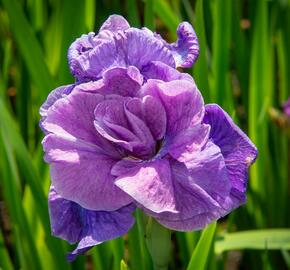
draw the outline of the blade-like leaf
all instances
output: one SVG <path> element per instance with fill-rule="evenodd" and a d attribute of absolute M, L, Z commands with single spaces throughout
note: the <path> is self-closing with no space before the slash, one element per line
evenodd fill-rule
<path fill-rule="evenodd" d="M 47 199 L 43 191 L 41 184 L 41 180 L 38 175 L 38 172 L 33 163 L 30 155 L 18 131 L 17 125 L 7 109 L 4 102 L 0 98 L 0 131 L 5 135 L 6 143 L 11 144 L 11 147 L 19 164 L 19 170 L 34 195 L 34 198 L 37 203 L 35 206 L 39 217 L 43 227 L 46 233 L 50 236 L 50 227 L 47 204 Z M 62 269 L 68 269 L 69 265 L 64 261 L 62 246 L 58 240 L 49 236 L 46 240 L 47 240 L 47 244 L 50 250 L 54 252 L 52 254 L 57 260 L 59 265 L 61 265 Z M 19 206 L 20 203 L 16 204 Z"/>
<path fill-rule="evenodd" d="M 229 250 L 244 249 L 260 249 L 264 250 L 279 249 L 283 250 L 290 249 L 290 229 L 268 229 L 266 230 L 260 230 L 246 231 L 233 233 L 229 233 L 219 239 L 215 243 L 215 252 L 218 253 Z"/>
<path fill-rule="evenodd" d="M 50 74 L 46 64 L 44 60 L 44 56 L 42 50 L 39 43 L 36 38 L 34 33 L 22 9 L 19 1 L 13 0 L 2 0 L 4 6 L 9 16 L 10 24 L 16 41 L 18 46 L 27 66 L 33 80 L 39 89 L 40 97 L 43 101 L 50 90 L 53 88 L 53 79 Z"/>
<path fill-rule="evenodd" d="M 0 229 L 0 268 L 2 267 L 3 269 L 12 270 L 13 270 L 13 266 L 10 259 L 8 252 L 8 251 L 5 246 L 4 240 L 2 234 L 1 227 Z"/>
<path fill-rule="evenodd" d="M 156 1 L 154 1 L 154 10 L 156 14 L 157 14 L 164 24 L 170 30 L 171 34 L 175 34 L 177 26 L 179 23 L 180 22 L 179 19 L 174 12 L 170 6 L 167 2 L 168 1 L 158 0 Z"/>
<path fill-rule="evenodd" d="M 187 270 L 201 270 L 206 269 L 207 262 L 213 240 L 216 227 L 216 222 L 214 222 L 204 229 L 201 236 L 199 241 L 193 253 L 192 254 L 189 265 L 188 264 Z"/>
<path fill-rule="evenodd" d="M 144 22 L 145 20 L 145 26 L 150 29 L 153 30 L 155 29 L 154 18 L 153 10 L 154 8 L 154 4 L 153 0 L 147 0 L 145 4 L 145 17 Z"/>
<path fill-rule="evenodd" d="M 129 270 L 129 268 L 127 264 L 126 264 L 124 260 L 121 260 L 120 265 L 120 269 L 123 270 Z"/>

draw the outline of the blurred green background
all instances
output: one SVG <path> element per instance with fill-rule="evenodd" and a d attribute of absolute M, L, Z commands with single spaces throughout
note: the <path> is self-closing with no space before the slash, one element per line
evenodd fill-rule
<path fill-rule="evenodd" d="M 67 63 L 67 50 L 72 41 L 83 33 L 97 31 L 102 22 L 113 13 L 121 14 L 135 27 L 145 26 L 158 32 L 170 42 L 176 39 L 176 26 L 185 19 L 193 24 L 200 42 L 200 57 L 193 70 L 185 70 L 192 74 L 207 103 L 214 102 L 219 104 L 233 117 L 235 121 L 250 137 L 258 147 L 259 155 L 257 162 L 251 169 L 248 191 L 248 202 L 225 218 L 210 226 L 203 232 L 173 233 L 170 269 L 270 269 L 290 269 L 290 250 L 289 172 L 290 168 L 289 157 L 290 151 L 286 125 L 280 107 L 290 94 L 290 0 L 199 0 L 195 1 L 185 0 L 126 0 L 0 0 L 0 270 L 19 269 L 122 269 L 143 270 L 152 269 L 152 263 L 144 242 L 142 228 L 137 212 L 137 223 L 127 236 L 94 247 L 87 257 L 80 256 L 72 265 L 66 262 L 65 255 L 68 250 L 73 250 L 65 242 L 51 236 L 47 205 L 47 194 L 50 180 L 48 166 L 44 163 L 41 145 L 42 134 L 38 126 L 40 105 L 54 87 L 73 82 Z"/>

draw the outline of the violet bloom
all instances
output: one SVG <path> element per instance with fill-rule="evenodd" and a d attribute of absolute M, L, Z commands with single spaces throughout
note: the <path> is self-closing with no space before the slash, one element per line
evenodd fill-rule
<path fill-rule="evenodd" d="M 284 114 L 288 116 L 289 118 L 290 116 L 290 96 L 287 101 L 283 104 L 283 110 Z"/>
<path fill-rule="evenodd" d="M 168 228 L 180 231 L 196 230 L 225 215 L 245 202 L 248 168 L 255 160 L 257 153 L 256 148 L 245 134 L 235 125 L 230 117 L 216 104 L 204 105 L 203 99 L 192 78 L 173 69 L 180 63 L 194 63 L 194 57 L 187 57 L 193 51 L 189 48 L 179 55 L 181 49 L 192 43 L 179 40 L 176 44 L 170 45 L 149 31 L 130 28 L 125 20 L 118 16 L 109 18 L 102 28 L 100 34 L 106 41 L 96 39 L 96 44 L 110 43 L 109 49 L 95 49 L 99 46 L 88 40 L 89 45 L 79 49 L 80 58 L 73 54 L 75 60 L 70 60 L 71 69 L 79 81 L 74 85 L 60 87 L 53 92 L 41 108 L 41 126 L 46 135 L 43 141 L 46 162 L 50 164 L 52 185 L 49 198 L 50 215 L 53 234 L 72 243 L 79 242 L 78 247 L 69 255 L 69 259 L 104 241 L 123 235 L 130 229 L 134 222 L 131 214 L 136 206 Z M 155 40 L 157 48 L 161 45 L 172 62 L 166 62 L 161 53 L 156 53 L 154 44 Z M 101 58 L 104 62 L 95 62 Z M 116 51 L 111 47 L 116 45 Z"/>

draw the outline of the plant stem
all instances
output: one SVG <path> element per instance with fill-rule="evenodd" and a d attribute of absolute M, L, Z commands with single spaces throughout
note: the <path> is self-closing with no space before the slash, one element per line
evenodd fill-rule
<path fill-rule="evenodd" d="M 155 270 L 167 270 L 168 268 L 169 261 L 170 257 L 171 245 L 171 231 L 168 229 L 159 224 L 155 219 L 149 217 L 146 229 L 146 241 L 148 249 L 151 255 L 154 267 Z"/>

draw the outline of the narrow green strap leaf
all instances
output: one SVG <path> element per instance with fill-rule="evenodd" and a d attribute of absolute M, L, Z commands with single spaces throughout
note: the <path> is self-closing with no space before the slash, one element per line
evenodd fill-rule
<path fill-rule="evenodd" d="M 38 203 L 37 207 L 38 207 L 40 211 L 40 215 L 44 224 L 45 228 L 49 230 L 49 225 L 47 211 L 47 202 L 46 197 L 40 183 L 38 176 L 36 172 L 36 168 L 33 166 L 30 155 L 22 138 L 19 133 L 18 128 L 14 120 L 7 109 L 4 102 L 0 98 L 0 128 L 7 136 L 7 138 L 11 144 L 14 151 L 18 160 L 21 161 L 20 167 L 23 171 L 22 170 L 25 179 L 33 192 Z"/>
<path fill-rule="evenodd" d="M 268 210 L 271 207 L 267 207 L 259 202 L 267 201 L 271 204 L 273 196 L 267 196 L 270 191 L 273 195 L 277 193 L 273 189 L 276 185 L 276 177 L 274 183 L 271 181 L 263 181 L 267 178 L 271 179 L 271 166 L 273 162 L 270 158 L 273 155 L 268 143 L 269 127 L 266 111 L 269 107 L 271 99 L 273 95 L 273 54 L 274 52 L 271 43 L 271 36 L 268 27 L 269 21 L 268 2 L 261 0 L 256 1 L 256 11 L 254 19 L 251 49 L 249 93 L 249 136 L 259 151 L 259 156 L 256 162 L 252 167 L 250 171 L 250 187 L 255 195 L 249 197 L 249 202 L 247 205 L 250 215 L 255 217 L 257 227 L 263 227 L 267 224 L 266 219 L 269 215 Z M 268 186 L 272 183 L 272 187 Z"/>
<path fill-rule="evenodd" d="M 212 92 L 214 97 L 218 104 L 222 105 L 227 111 L 232 112 L 233 108 L 233 103 L 232 94 L 230 90 L 227 86 L 229 82 L 228 72 L 229 66 L 229 50 L 231 35 L 231 8 L 232 0 L 226 0 L 224 1 L 215 1 L 213 10 L 214 14 L 213 29 L 213 35 L 212 46 L 213 50 L 212 55 L 212 62 L 213 84 Z"/>
<path fill-rule="evenodd" d="M 162 21 L 167 27 L 170 31 L 172 35 L 173 33 L 175 36 L 176 30 L 176 29 L 180 21 L 178 17 L 167 2 L 168 1 L 161 0 L 157 0 L 155 1 L 154 2 L 154 10 L 155 12 Z"/>
<path fill-rule="evenodd" d="M 57 239 L 50 236 L 50 227 L 47 204 L 47 199 L 42 188 L 41 184 L 41 180 L 38 174 L 38 170 L 35 167 L 33 163 L 30 155 L 24 143 L 20 134 L 19 135 L 18 127 L 15 122 L 5 105 L 5 103 L 0 98 L 0 131 L 4 134 L 6 139 L 6 143 L 10 143 L 15 156 L 19 162 L 19 171 L 23 176 L 26 182 L 29 186 L 34 196 L 35 201 L 37 201 L 36 207 L 38 215 L 40 219 L 42 225 L 45 231 L 48 235 L 46 239 L 49 248 L 61 269 L 69 269 L 69 265 L 63 260 L 64 256 L 62 246 L 59 245 L 60 242 Z M 14 208 L 16 209 L 22 205 L 18 202 Z"/>
<path fill-rule="evenodd" d="M 144 270 L 146 269 L 145 264 L 144 258 L 142 250 L 142 242 L 143 236 L 142 234 L 142 239 L 140 239 L 140 235 L 138 231 L 138 226 L 137 222 L 136 222 L 132 229 L 129 231 L 128 236 L 128 244 L 129 258 L 129 262 L 132 269 L 137 269 Z"/>
<path fill-rule="evenodd" d="M 152 269 L 153 268 L 152 261 L 150 256 L 149 251 L 147 247 L 145 239 L 146 235 L 145 231 L 146 231 L 145 225 L 147 222 L 148 218 L 140 209 L 136 209 L 136 221 L 138 229 L 138 232 L 139 244 L 136 248 L 140 249 L 141 254 L 142 258 L 142 265 L 141 267 L 139 265 L 139 269 L 142 270 L 142 268 L 146 270 L 148 269 Z"/>
<path fill-rule="evenodd" d="M 153 10 L 154 8 L 154 4 L 153 0 L 146 0 L 145 7 L 145 26 L 150 29 L 153 30 L 155 29 L 154 16 Z"/>
<path fill-rule="evenodd" d="M 290 255 L 287 250 L 282 250 L 281 253 L 282 251 L 282 255 L 286 264 L 289 270 L 290 268 Z"/>
<path fill-rule="evenodd" d="M 196 0 L 195 10 L 196 14 L 194 27 L 198 37 L 200 48 L 200 52 L 198 60 L 195 64 L 193 69 L 194 73 L 193 75 L 198 87 L 202 93 L 204 99 L 206 103 L 210 102 L 209 80 L 209 76 L 207 60 L 206 54 L 207 48 L 206 44 L 207 44 L 205 32 L 204 10 L 203 5 L 204 0 Z M 190 15 L 192 25 L 194 21 L 193 15 Z M 184 3 L 187 3 L 188 0 L 184 0 Z M 185 4 L 185 8 L 188 4 Z"/>
<path fill-rule="evenodd" d="M 22 244 L 21 252 L 23 252 L 25 258 L 25 262 L 30 265 L 30 269 L 41 269 L 41 263 L 36 245 L 36 244 L 33 240 L 33 234 L 31 229 L 27 221 L 27 217 L 25 213 L 21 199 L 19 184 L 20 182 L 20 178 L 17 166 L 16 159 L 9 140 L 8 139 L 8 135 L 0 128 L 0 140 L 3 140 L 3 145 L 1 145 L 1 154 L 5 163 L 1 165 L 3 172 L 3 183 L 4 189 L 5 199 L 8 203 L 8 208 L 13 224 L 17 224 L 21 238 L 21 246 Z"/>
<path fill-rule="evenodd" d="M 44 60 L 44 56 L 40 45 L 36 38 L 34 33 L 22 9 L 19 1 L 13 0 L 2 0 L 4 6 L 9 16 L 10 24 L 16 41 L 22 55 L 28 68 L 30 74 L 38 88 L 40 93 L 40 97 L 43 101 L 48 93 L 53 87 L 53 79 L 50 74 L 46 64 Z"/>
<path fill-rule="evenodd" d="M 123 270 L 129 270 L 129 267 L 128 266 L 123 259 L 122 259 L 120 263 L 120 269 Z"/>
<path fill-rule="evenodd" d="M 1 227 L 0 230 L 0 269 L 13 270 L 13 266 L 10 259 L 8 252 L 8 251 L 5 246 L 4 240 L 2 234 Z"/>
<path fill-rule="evenodd" d="M 85 7 L 85 1 L 75 1 L 72 5 L 72 1 L 68 0 L 61 1 L 62 15 L 62 36 L 61 57 L 59 73 L 59 84 L 65 84 L 70 83 L 74 80 L 70 72 L 67 57 L 68 49 L 72 42 L 82 34 L 85 33 L 86 20 Z M 53 40 L 53 42 L 57 42 L 57 40 Z M 95 14 L 88 16 L 94 16 Z M 94 29 L 90 29 L 91 32 Z"/>
<path fill-rule="evenodd" d="M 215 242 L 215 253 L 221 253 L 224 251 L 236 249 L 260 249 L 265 250 L 265 249 L 269 250 L 278 249 L 285 250 L 290 249 L 290 229 L 267 229 L 265 230 L 256 230 L 231 233 L 226 234 Z"/>
<path fill-rule="evenodd" d="M 208 259 L 215 232 L 216 226 L 216 221 L 205 228 L 202 233 L 201 237 L 193 253 L 192 254 L 190 262 L 187 268 L 187 270 L 201 270 L 206 269 L 207 259 Z"/>
<path fill-rule="evenodd" d="M 93 0 L 86 0 L 85 3 L 85 22 L 86 30 L 89 31 L 89 32 L 94 30 L 95 21 L 96 11 L 95 13 L 96 6 L 96 2 Z"/>
<path fill-rule="evenodd" d="M 130 24 L 131 25 L 135 27 L 139 27 L 141 26 L 140 19 L 138 12 L 138 5 L 137 0 L 127 0 L 126 3 L 127 14 L 127 18 Z"/>
<path fill-rule="evenodd" d="M 124 239 L 120 237 L 119 238 L 112 240 L 109 242 L 112 253 L 113 253 L 114 261 L 113 265 L 112 270 L 119 270 L 119 264 L 124 255 Z"/>
<path fill-rule="evenodd" d="M 166 270 L 168 267 L 169 262 L 170 258 L 171 246 L 171 231 L 160 224 L 153 218 L 149 218 L 146 230 L 146 237 L 147 245 L 153 261 L 154 269 L 157 270 Z"/>

